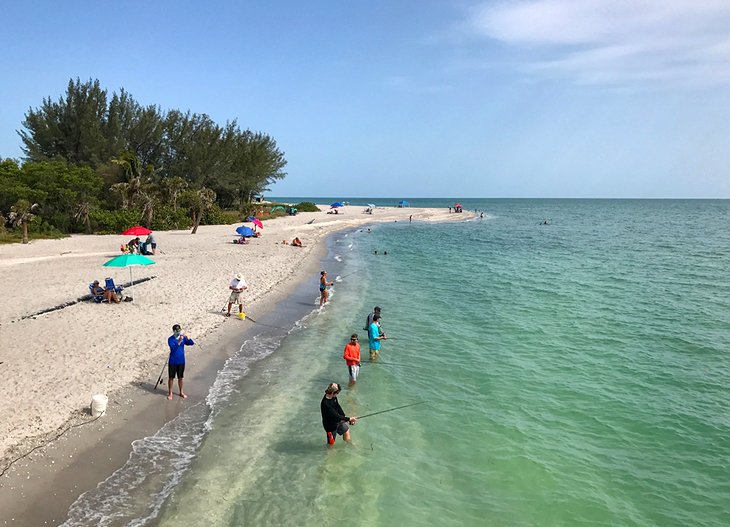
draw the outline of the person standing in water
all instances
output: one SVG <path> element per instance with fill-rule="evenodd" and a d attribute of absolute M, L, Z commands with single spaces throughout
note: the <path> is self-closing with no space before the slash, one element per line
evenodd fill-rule
<path fill-rule="evenodd" d="M 381 345 L 380 341 L 387 338 L 385 334 L 381 334 L 379 322 L 380 316 L 376 314 L 373 316 L 373 320 L 368 329 L 369 339 L 369 346 L 370 360 L 373 361 L 378 359 Z"/>
<path fill-rule="evenodd" d="M 188 397 L 184 392 L 183 387 L 183 381 L 185 366 L 185 360 L 184 345 L 190 346 L 194 345 L 194 341 L 183 334 L 179 324 L 176 324 L 172 327 L 173 333 L 168 339 L 168 343 L 170 350 L 170 355 L 168 361 L 168 400 L 172 400 L 173 396 L 173 385 L 175 377 L 177 376 L 180 395 L 183 399 Z"/>
<path fill-rule="evenodd" d="M 327 287 L 335 284 L 333 282 L 327 282 L 327 275 L 326 271 L 321 271 L 319 290 L 320 290 L 320 307 L 328 301 L 328 297 L 329 293 Z"/>
<path fill-rule="evenodd" d="M 345 347 L 344 350 L 343 357 L 347 364 L 350 382 L 350 386 L 354 385 L 357 381 L 360 367 L 360 346 L 357 334 L 352 334 L 350 341 Z"/>
<path fill-rule="evenodd" d="M 326 389 L 320 405 L 323 426 L 326 433 L 327 441 L 328 445 L 334 445 L 337 434 L 341 435 L 346 442 L 350 441 L 349 425 L 355 425 L 357 420 L 356 417 L 350 417 L 346 416 L 337 399 L 337 395 L 340 393 L 341 389 L 340 385 L 336 383 L 330 383 Z"/>

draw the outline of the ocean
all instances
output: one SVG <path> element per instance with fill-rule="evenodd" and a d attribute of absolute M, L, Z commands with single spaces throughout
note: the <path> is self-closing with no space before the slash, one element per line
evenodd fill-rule
<path fill-rule="evenodd" d="M 730 515 L 730 200 L 461 200 L 465 209 L 483 211 L 485 218 L 468 219 L 456 213 L 450 223 L 393 222 L 335 234 L 329 240 L 329 255 L 322 265 L 336 280 L 328 306 L 318 309 L 317 276 L 293 294 L 288 315 L 272 319 L 225 365 L 205 404 L 193 406 L 153 437 L 136 442 L 128 465 L 73 504 L 66 525 L 241 526 L 401 525 L 478 526 L 728 526 Z M 338 396 L 348 415 L 362 415 L 414 403 L 420 404 L 364 418 L 352 427 L 352 442 L 326 447 L 318 406 L 328 382 L 348 383 L 342 351 L 352 332 L 359 333 L 366 358 L 365 318 L 375 305 L 381 306 L 386 335 L 379 364 L 363 363 L 358 383 Z M 410 200 L 413 207 L 448 207 L 456 200 Z M 352 204 L 394 205 L 398 200 L 351 199 Z"/>

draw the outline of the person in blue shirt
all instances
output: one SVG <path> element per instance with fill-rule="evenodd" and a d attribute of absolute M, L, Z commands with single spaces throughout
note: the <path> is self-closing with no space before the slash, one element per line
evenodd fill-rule
<path fill-rule="evenodd" d="M 379 353 L 381 344 L 380 341 L 387 338 L 384 333 L 381 334 L 379 321 L 381 315 L 375 314 L 372 319 L 372 323 L 368 327 L 369 344 L 370 360 L 377 360 Z"/>
<path fill-rule="evenodd" d="M 183 334 L 179 324 L 176 324 L 172 327 L 173 333 L 168 339 L 168 343 L 170 350 L 170 355 L 168 361 L 168 400 L 172 400 L 173 396 L 173 386 L 174 378 L 177 376 L 180 395 L 183 399 L 188 397 L 184 392 L 183 387 L 183 381 L 185 366 L 185 360 L 184 345 L 190 346 L 194 345 L 194 341 Z"/>

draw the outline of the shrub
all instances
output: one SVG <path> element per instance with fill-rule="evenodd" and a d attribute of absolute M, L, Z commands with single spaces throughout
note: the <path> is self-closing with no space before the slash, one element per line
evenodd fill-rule
<path fill-rule="evenodd" d="M 123 209 L 111 210 L 99 209 L 91 212 L 90 217 L 93 231 L 100 234 L 117 234 L 139 223 L 141 216 L 141 212 L 136 209 Z"/>
<path fill-rule="evenodd" d="M 159 206 L 155 211 L 153 218 L 151 229 L 155 231 L 166 230 L 182 230 L 190 228 L 192 224 L 192 220 L 188 211 L 182 208 L 174 209 L 168 206 Z"/>
<path fill-rule="evenodd" d="M 320 212 L 320 210 L 317 206 L 317 205 L 311 202 L 305 202 L 307 201 L 299 203 L 294 207 L 297 208 L 299 212 Z"/>
<path fill-rule="evenodd" d="M 236 223 L 241 221 L 241 213 L 237 211 L 223 210 L 216 204 L 214 204 L 203 213 L 203 217 L 200 224 L 209 225 L 215 225 Z"/>

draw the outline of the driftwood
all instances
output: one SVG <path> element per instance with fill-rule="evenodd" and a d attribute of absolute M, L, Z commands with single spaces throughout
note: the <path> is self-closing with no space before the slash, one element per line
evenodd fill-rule
<path fill-rule="evenodd" d="M 81 302 L 92 300 L 94 295 L 90 294 L 86 294 L 74 300 L 70 301 L 48 308 L 46 308 L 37 312 L 22 316 L 20 320 L 31 318 L 68 307 Z M 124 288 L 151 280 L 155 278 L 155 276 L 137 279 L 120 285 Z"/>

